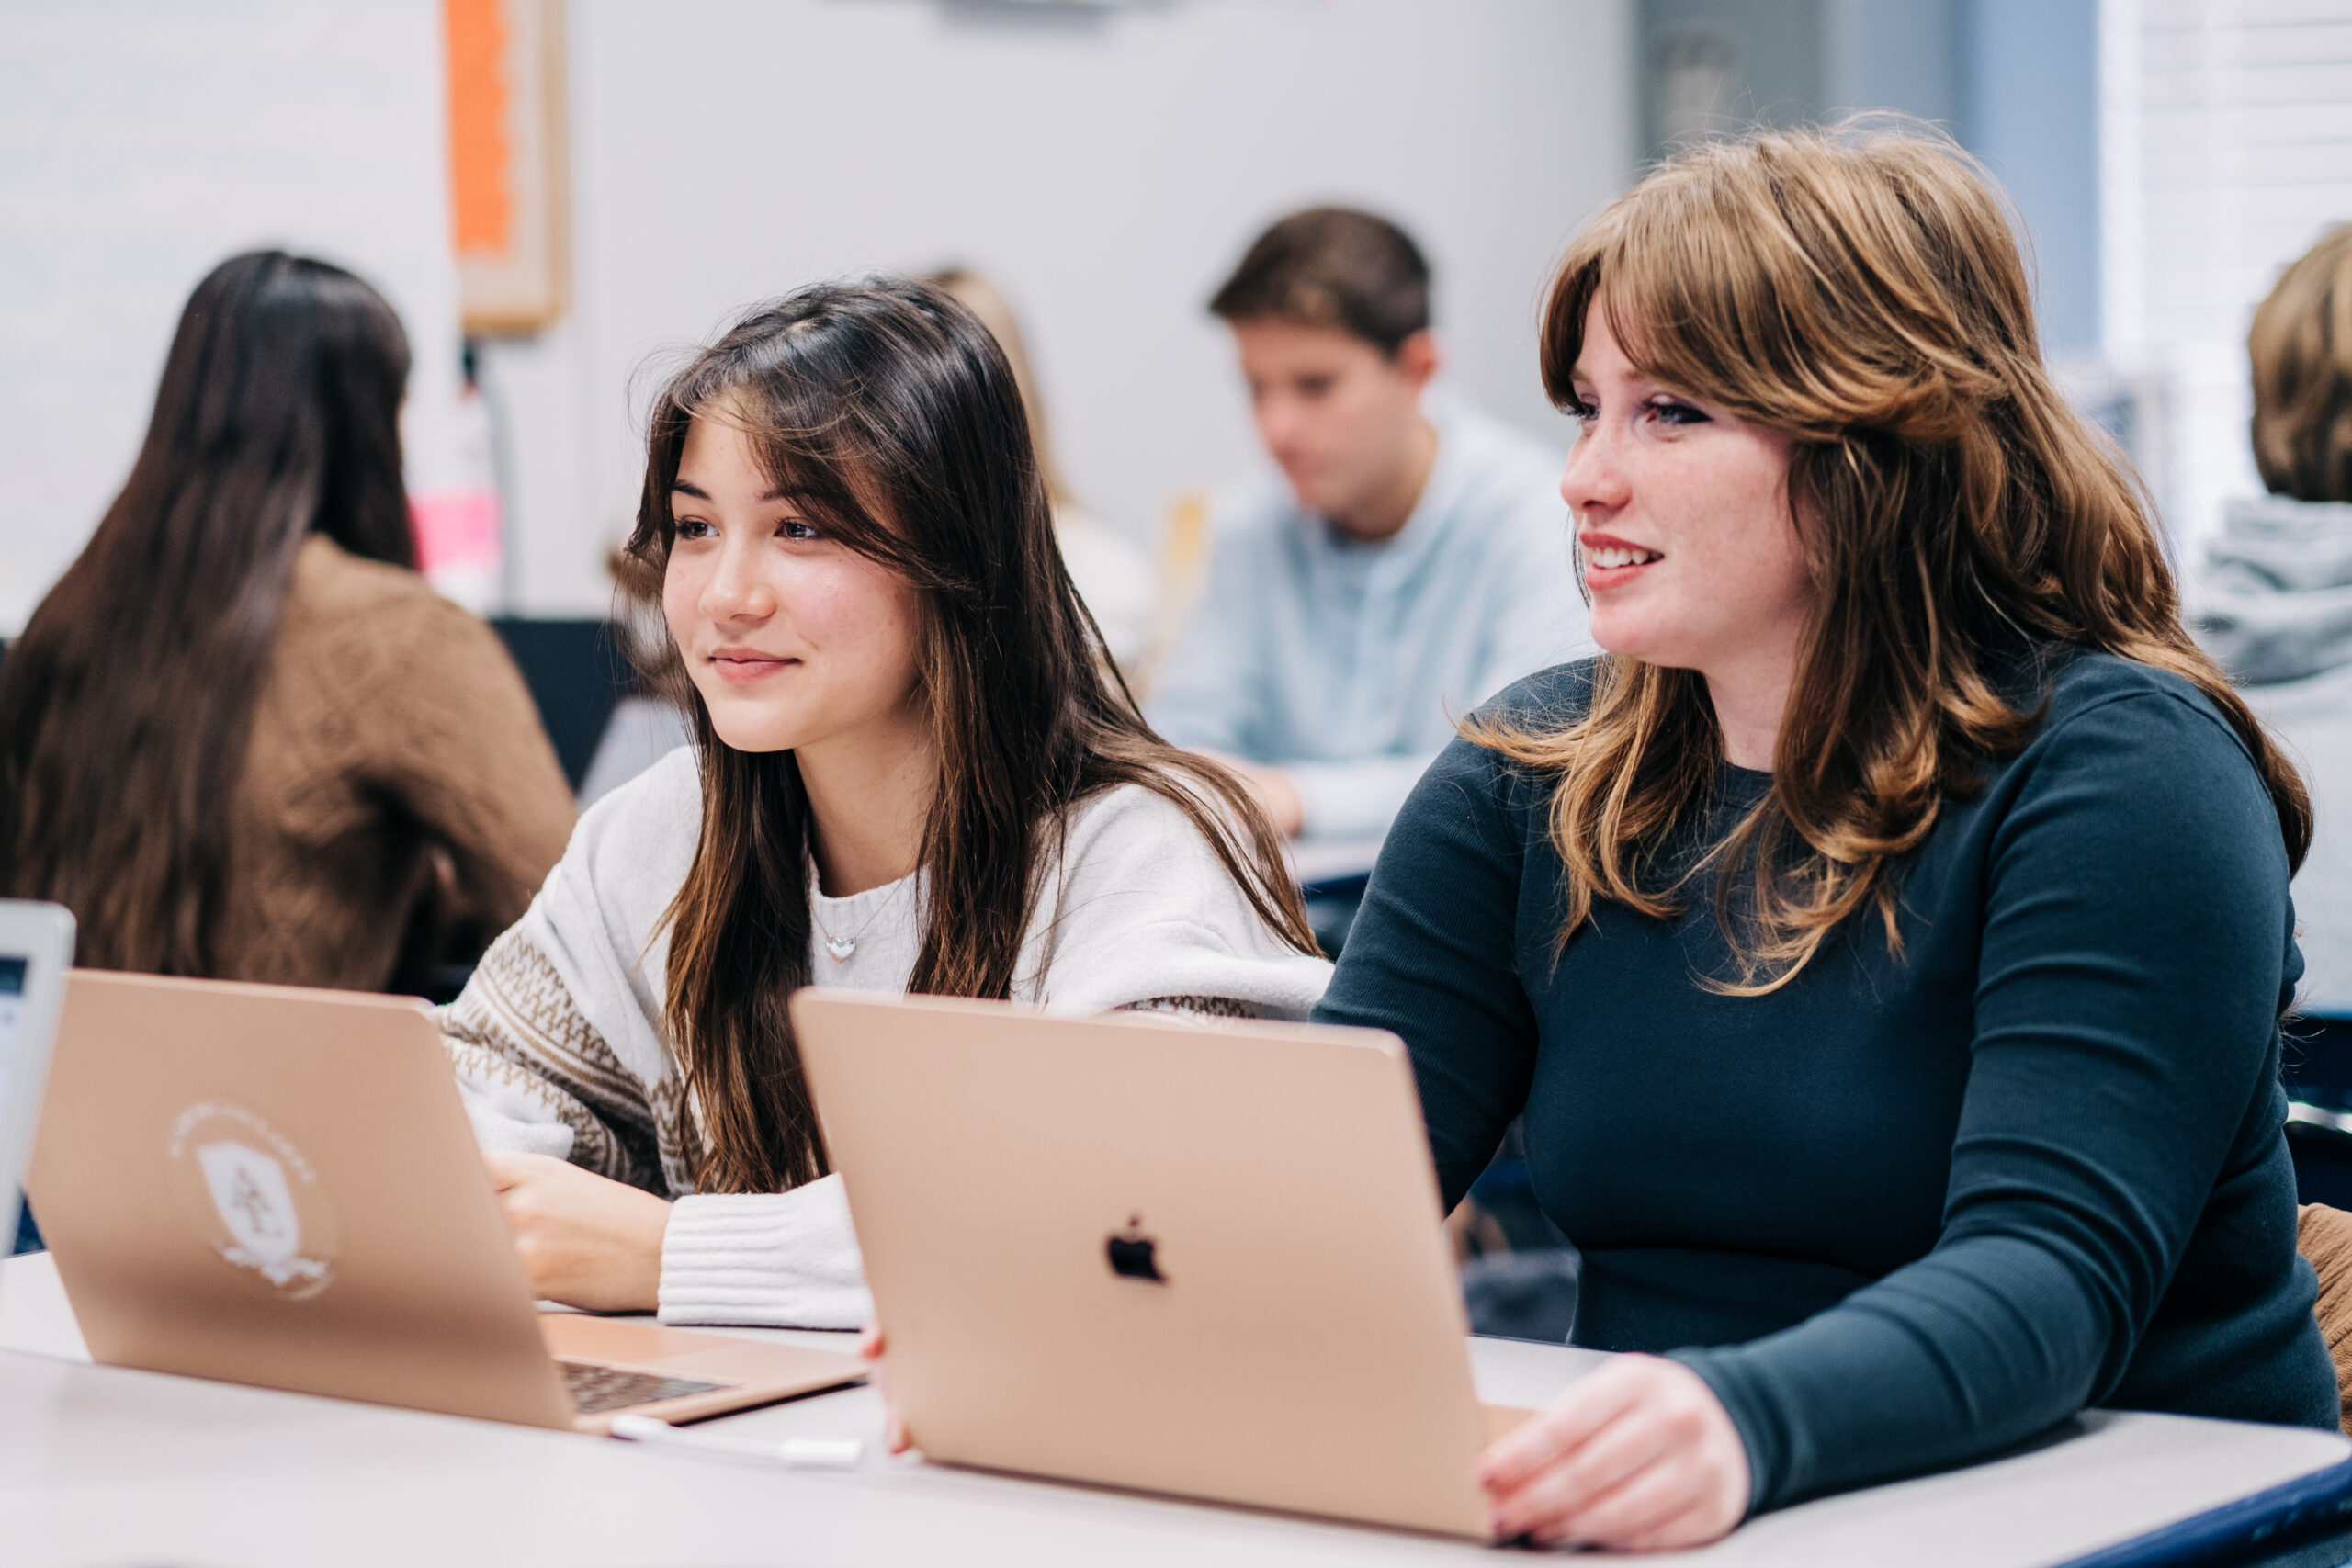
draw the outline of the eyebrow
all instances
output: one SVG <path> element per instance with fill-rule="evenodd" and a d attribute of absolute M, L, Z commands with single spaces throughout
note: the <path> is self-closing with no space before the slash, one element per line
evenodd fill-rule
<path fill-rule="evenodd" d="M 708 502 L 712 498 L 699 487 L 683 479 L 673 479 L 671 489 L 673 492 L 682 493 Z M 776 487 L 759 498 L 763 502 L 797 500 L 797 491 Z"/>

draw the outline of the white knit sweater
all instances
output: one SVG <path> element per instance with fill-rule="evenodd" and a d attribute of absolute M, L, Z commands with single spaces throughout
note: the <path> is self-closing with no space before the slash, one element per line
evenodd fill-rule
<path fill-rule="evenodd" d="M 872 1311 L 838 1176 L 776 1195 L 694 1195 L 691 1150 L 699 1145 L 695 1115 L 661 1024 L 668 936 L 662 919 L 691 865 L 700 823 L 700 787 L 692 749 L 682 749 L 590 808 L 526 915 L 495 942 L 442 1023 L 465 1102 L 482 1147 L 551 1155 L 675 1200 L 663 1244 L 659 1303 L 663 1322 L 831 1328 L 860 1327 Z M 1292 952 L 1265 927 L 1185 814 L 1156 794 L 1128 785 L 1083 805 L 1025 938 L 1012 996 L 1070 1015 L 1151 1006 L 1300 1019 L 1319 997 L 1330 972 L 1325 961 Z M 903 992 L 921 945 L 921 874 L 844 898 L 813 897 L 812 973 L 827 986 Z M 854 940 L 854 954 L 838 963 L 826 953 L 823 937 Z"/>

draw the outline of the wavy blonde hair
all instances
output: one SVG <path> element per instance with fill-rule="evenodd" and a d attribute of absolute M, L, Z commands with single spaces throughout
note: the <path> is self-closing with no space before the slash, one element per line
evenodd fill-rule
<path fill-rule="evenodd" d="M 2003 665 L 2039 645 L 2099 649 L 2182 676 L 2215 703 L 2251 750 L 2273 799 L 2290 863 L 2300 864 L 2312 830 L 2303 784 L 2179 620 L 2177 595 L 2145 494 L 2117 451 L 2066 404 L 2043 367 L 2019 248 L 1986 177 L 1956 146 L 1928 131 L 1849 126 L 1704 146 L 1659 168 L 1611 205 L 1572 244 L 1555 275 L 1542 327 L 1542 373 L 1554 401 L 1568 407 L 1589 308 L 1597 305 L 1636 367 L 1661 383 L 1793 440 L 1789 491 L 1815 605 L 1779 734 L 1770 790 L 1695 867 L 1663 873 L 1657 853 L 1671 828 L 1707 802 L 1724 750 L 1702 676 L 1623 656 L 1604 656 L 1584 716 L 1549 731 L 1491 718 L 1465 727 L 1471 738 L 1520 765 L 1557 778 L 1549 829 L 1568 874 L 1564 945 L 1603 897 L 1657 919 L 1679 915 L 1699 868 L 1714 872 L 1714 906 L 1739 973 L 1702 982 L 1727 994 L 1764 994 L 1790 983 L 1849 915 L 1871 908 L 1898 954 L 1897 863 L 1935 828 L 1943 800 L 1977 788 L 1982 761 L 2021 749 L 2041 718 L 2004 694 Z"/>

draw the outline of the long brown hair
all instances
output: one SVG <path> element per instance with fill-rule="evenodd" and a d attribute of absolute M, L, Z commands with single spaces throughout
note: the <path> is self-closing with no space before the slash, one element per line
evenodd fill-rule
<path fill-rule="evenodd" d="M 1304 953 L 1315 944 L 1272 827 L 1227 772 L 1162 742 L 1143 721 L 1063 567 L 1019 391 L 1001 349 L 970 312 L 942 291 L 915 282 L 880 280 L 816 286 L 752 309 L 667 383 L 651 408 L 645 485 L 630 551 L 663 568 L 675 536 L 671 491 L 693 419 L 718 412 L 746 430 L 771 477 L 838 540 L 906 577 L 921 594 L 922 685 L 941 770 L 920 857 L 927 880 L 924 939 L 909 985 L 917 992 L 986 998 L 1009 994 L 1026 930 L 1075 806 L 1115 785 L 1140 785 L 1172 802 L 1196 825 L 1267 927 Z M 737 751 L 718 740 L 703 703 L 688 689 L 704 790 L 700 838 L 692 868 L 670 909 L 665 1021 L 701 1122 L 695 1175 L 704 1191 L 782 1190 L 828 1170 L 785 1003 L 809 978 L 809 807 L 793 754 Z"/>
<path fill-rule="evenodd" d="M 87 966 L 209 976 L 227 863 L 230 806 L 245 762 L 258 690 L 275 647 L 296 552 L 314 531 L 357 555 L 413 569 L 416 561 L 402 479 L 398 416 L 411 362 L 400 320 L 373 288 L 338 266 L 278 252 L 255 252 L 224 261 L 192 293 L 169 350 L 147 435 L 128 479 L 84 550 L 37 609 L 0 667 L 0 880 L 13 896 L 50 898 L 72 908 L 79 924 L 78 961 Z"/>
<path fill-rule="evenodd" d="M 1589 308 L 1598 305 L 1630 359 L 1656 380 L 1793 439 L 1788 491 L 1814 592 L 1814 609 L 1779 734 L 1770 792 L 1701 863 L 1714 871 L 1717 917 L 1743 972 L 1714 988 L 1756 995 L 1787 984 L 1847 916 L 1871 907 L 1897 953 L 1897 863 L 1934 829 L 1942 799 L 1977 787 L 1983 760 L 2016 752 L 2037 728 L 2041 709 L 2007 673 L 2051 648 L 2099 649 L 2181 676 L 2211 698 L 2246 744 L 2270 792 L 2291 863 L 2307 851 L 2312 819 L 2304 786 L 2211 660 L 2189 640 L 2146 495 L 2114 448 L 2069 409 L 2040 357 L 2027 272 L 1987 179 L 1956 147 L 1929 134 L 1846 128 L 1707 146 L 1661 167 L 1613 203 L 1572 244 L 1553 283 L 1542 331 L 1542 373 L 1555 402 L 1569 407 Z M 1492 721 L 1471 727 L 1472 737 L 1521 764 L 1558 776 L 1549 826 L 1568 874 L 1565 943 L 1602 897 L 1660 919 L 1680 912 L 1689 870 L 1663 883 L 1652 869 L 1666 835 L 1709 797 L 1724 750 L 1702 679 L 1695 672 L 1607 655 L 1583 716 L 1549 733 Z M 1730 913 L 1740 867 L 1754 896 Z"/>
<path fill-rule="evenodd" d="M 2256 465 L 2265 484 L 2271 491 L 2311 502 L 2352 502 L 2352 224 L 2338 224 L 2286 270 L 2253 317 L 2248 341 L 2254 406 L 2251 433 Z"/>

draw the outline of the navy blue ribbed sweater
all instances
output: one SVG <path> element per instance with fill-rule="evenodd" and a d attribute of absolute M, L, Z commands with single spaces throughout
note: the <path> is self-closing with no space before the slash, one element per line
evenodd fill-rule
<path fill-rule="evenodd" d="M 1902 953 L 1890 953 L 1875 914 L 1848 921 L 1792 983 L 1764 997 L 1724 997 L 1697 980 L 1735 972 L 1703 878 L 1680 918 L 1660 921 L 1608 903 L 1560 950 L 1563 869 L 1546 834 L 1550 784 L 1457 740 L 1423 778 L 1389 836 L 1318 1019 L 1394 1030 L 1410 1047 L 1445 1203 L 1457 1202 L 1520 1114 L 1537 1198 L 1584 1255 L 1577 1343 L 1675 1354 L 1708 1380 L 1746 1439 L 1757 1508 L 1986 1454 L 2098 1404 L 2334 1427 L 2337 1390 L 2312 1314 L 2314 1276 L 2295 1252 L 2295 1188 L 2282 1131 L 2278 1016 L 2300 973 L 2278 822 L 2250 757 L 2215 707 L 2185 681 L 2118 658 L 2083 653 L 2045 661 L 2043 722 L 2021 753 L 1985 766 L 1980 792 L 1945 801 L 1929 838 L 1900 867 Z M 1582 711 L 1593 667 L 1574 664 L 1521 682 L 1487 710 L 1549 728 Z M 1769 788 L 1769 775 L 1724 767 L 1713 800 L 1667 849 L 1667 861 L 1701 852 Z"/>

